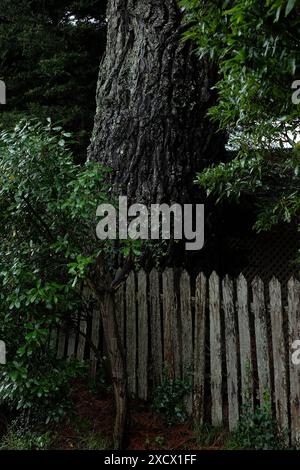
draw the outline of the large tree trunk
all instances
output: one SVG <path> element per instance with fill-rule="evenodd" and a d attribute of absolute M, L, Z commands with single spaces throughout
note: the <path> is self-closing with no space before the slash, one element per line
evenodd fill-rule
<path fill-rule="evenodd" d="M 127 195 L 132 200 L 145 203 L 166 202 L 191 202 L 195 200 L 193 180 L 196 172 L 218 158 L 223 148 L 223 138 L 216 136 L 216 130 L 206 117 L 207 111 L 214 101 L 214 97 L 210 89 L 214 82 L 215 73 L 205 60 L 200 62 L 193 53 L 191 45 L 182 42 L 181 12 L 177 0 L 110 0 L 108 8 L 108 32 L 106 56 L 100 70 L 97 94 L 97 108 L 93 136 L 89 151 L 89 158 L 110 166 L 113 170 L 111 178 L 115 194 Z"/>

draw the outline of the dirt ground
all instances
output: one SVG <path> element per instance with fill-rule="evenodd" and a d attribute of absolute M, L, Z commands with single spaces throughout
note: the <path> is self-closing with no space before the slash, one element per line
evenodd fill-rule
<path fill-rule="evenodd" d="M 73 397 L 75 405 L 71 418 L 67 419 L 55 428 L 56 439 L 52 447 L 60 449 L 78 449 L 79 445 L 79 441 L 82 441 L 83 436 L 92 434 L 101 435 L 111 443 L 114 415 L 113 397 L 110 394 L 103 392 L 92 393 L 86 385 L 78 383 L 74 387 Z M 149 410 L 149 405 L 133 400 L 130 404 L 130 409 L 126 447 L 129 450 L 190 450 L 199 448 L 196 441 L 195 434 L 190 423 L 169 427 L 162 416 Z"/>

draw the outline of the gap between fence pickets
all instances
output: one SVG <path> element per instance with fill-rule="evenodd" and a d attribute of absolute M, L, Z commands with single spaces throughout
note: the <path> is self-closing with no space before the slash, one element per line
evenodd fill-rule
<path fill-rule="evenodd" d="M 283 431 L 289 428 L 292 445 L 300 444 L 300 367 L 292 364 L 290 347 L 293 341 L 300 338 L 300 282 L 292 278 L 287 285 L 288 299 L 287 314 L 289 338 L 285 338 L 281 283 L 274 277 L 267 285 L 257 276 L 249 284 L 242 273 L 234 282 L 228 275 L 221 278 L 214 271 L 208 278 L 201 272 L 195 280 L 195 295 L 191 296 L 191 278 L 185 270 L 176 278 L 174 269 L 169 268 L 160 274 L 155 268 L 148 275 L 143 269 L 137 273 L 131 272 L 126 282 L 116 294 L 116 313 L 120 338 L 126 353 L 129 394 L 145 400 L 149 398 L 154 387 L 161 383 L 163 370 L 166 366 L 170 378 L 183 378 L 192 366 L 193 392 L 185 401 L 188 410 L 200 423 L 208 419 L 215 425 L 229 424 L 230 430 L 235 428 L 241 414 L 240 402 L 253 408 L 255 400 L 262 404 L 268 396 L 273 400 L 278 424 Z M 83 359 L 87 351 L 84 335 L 78 335 L 76 352 L 74 333 L 68 335 L 64 329 L 51 332 L 51 345 L 57 348 L 57 357 L 74 355 L 79 359 Z M 99 311 L 92 315 L 91 339 L 98 345 L 100 322 Z M 97 362 L 94 353 L 90 352 L 91 372 L 95 377 Z M 87 321 L 82 319 L 79 325 L 83 334 L 87 333 Z M 271 320 L 268 324 L 268 307 Z M 252 326 L 254 337 L 252 341 Z"/>

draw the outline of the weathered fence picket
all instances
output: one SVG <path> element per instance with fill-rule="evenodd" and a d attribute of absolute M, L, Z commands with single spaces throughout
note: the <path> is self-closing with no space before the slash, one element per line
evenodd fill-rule
<path fill-rule="evenodd" d="M 271 381 L 270 376 L 270 364 L 268 340 L 267 324 L 266 313 L 265 300 L 264 285 L 262 281 L 259 277 L 255 277 L 252 283 L 253 302 L 252 307 L 254 315 L 257 363 L 258 376 L 259 382 L 259 398 L 262 405 L 265 401 L 266 393 L 269 393 Z"/>
<path fill-rule="evenodd" d="M 189 274 L 184 270 L 181 275 L 180 282 L 180 292 L 181 330 L 182 358 L 182 375 L 184 378 L 187 374 L 192 380 L 193 374 L 192 375 L 193 358 L 193 325 L 192 321 L 191 298 L 191 294 L 190 279 Z M 186 400 L 186 407 L 189 414 L 192 412 L 193 402 L 191 392 Z"/>
<path fill-rule="evenodd" d="M 149 276 L 149 297 L 150 317 L 151 359 L 152 374 L 154 386 L 159 385 L 162 379 L 163 360 L 162 341 L 162 335 L 161 326 L 162 326 L 160 310 L 160 293 L 159 274 L 156 269 L 153 269 Z"/>
<path fill-rule="evenodd" d="M 140 399 L 147 400 L 148 394 L 148 314 L 147 291 L 147 276 L 144 270 L 140 270 L 138 274 L 138 346 L 138 362 L 137 369 L 138 391 L 138 396 Z"/>
<path fill-rule="evenodd" d="M 50 331 L 49 346 L 49 348 L 55 352 L 57 352 L 57 345 L 58 333 L 58 329 L 52 327 Z"/>
<path fill-rule="evenodd" d="M 211 399 L 212 400 L 211 409 L 212 424 L 215 426 L 222 424 L 223 420 L 223 405 L 222 382 L 222 350 L 221 327 L 220 290 L 219 276 L 214 272 L 213 272 L 209 279 L 209 302 L 210 324 L 210 377 Z"/>
<path fill-rule="evenodd" d="M 74 358 L 75 354 L 76 335 L 76 331 L 73 329 L 72 328 L 69 332 L 68 337 L 67 356 L 70 359 Z"/>
<path fill-rule="evenodd" d="M 205 398 L 204 394 L 205 380 L 205 332 L 206 310 L 206 301 L 207 289 L 206 278 L 202 272 L 196 277 L 195 294 L 195 319 L 194 342 L 194 412 L 196 421 L 200 424 L 204 424 L 204 408 Z"/>
<path fill-rule="evenodd" d="M 126 353 L 127 370 L 128 384 L 128 391 L 131 396 L 134 396 L 136 393 L 136 380 L 137 348 L 137 339 L 136 316 L 136 297 L 135 280 L 135 276 L 133 272 L 131 272 L 127 279 L 126 284 Z"/>
<path fill-rule="evenodd" d="M 253 363 L 251 351 L 250 323 L 249 319 L 248 298 L 248 289 L 247 282 L 244 276 L 241 274 L 237 280 L 237 310 L 238 320 L 239 342 L 239 346 L 241 370 L 241 395 L 243 404 L 250 404 L 251 409 L 253 409 Z"/>
<path fill-rule="evenodd" d="M 177 300 L 175 292 L 175 288 L 174 271 L 171 269 L 166 269 L 163 273 L 162 277 L 163 281 L 163 316 L 164 338 L 164 363 L 168 371 L 171 376 L 180 377 L 181 374 L 180 361 L 178 321 L 178 313 Z"/>
<path fill-rule="evenodd" d="M 58 359 L 62 359 L 63 358 L 65 353 L 66 335 L 65 331 L 62 329 L 61 329 L 58 334 L 58 340 L 57 353 L 57 357 Z"/>
<path fill-rule="evenodd" d="M 289 333 L 288 341 L 290 354 L 289 355 L 290 388 L 290 405 L 291 427 L 291 440 L 293 446 L 300 446 L 300 366 L 293 363 L 292 357 L 293 353 L 293 349 L 292 346 L 295 340 L 300 340 L 300 285 L 299 281 L 293 278 L 288 281 L 288 311 Z"/>
<path fill-rule="evenodd" d="M 276 409 L 277 422 L 282 432 L 288 428 L 288 414 L 287 391 L 287 369 L 285 343 L 283 325 L 283 317 L 281 295 L 281 287 L 279 281 L 273 277 L 269 284 L 270 308 L 270 312 L 272 335 L 273 362 L 274 380 L 274 398 Z"/>
<path fill-rule="evenodd" d="M 232 280 L 227 275 L 223 281 L 222 285 L 223 303 L 223 307 L 225 315 L 225 337 L 226 355 L 227 377 L 228 408 L 228 415 L 229 429 L 232 430 L 237 426 L 239 418 L 239 408 L 238 385 L 238 374 L 237 351 L 237 336 L 234 313 L 233 284 Z"/>

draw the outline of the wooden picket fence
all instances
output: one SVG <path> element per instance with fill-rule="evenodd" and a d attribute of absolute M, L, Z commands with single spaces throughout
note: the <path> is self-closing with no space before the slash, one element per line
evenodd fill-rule
<path fill-rule="evenodd" d="M 165 368 L 171 377 L 180 378 L 190 375 L 193 381 L 193 392 L 186 400 L 187 409 L 200 423 L 210 422 L 214 425 L 224 425 L 234 430 L 239 420 L 243 403 L 252 406 L 263 403 L 267 396 L 271 398 L 274 415 L 280 429 L 287 430 L 293 446 L 300 443 L 300 367 L 292 363 L 292 343 L 300 337 L 300 282 L 292 277 L 285 287 L 274 277 L 267 285 L 257 276 L 249 283 L 242 274 L 233 281 L 228 275 L 221 278 L 214 272 L 207 278 L 202 272 L 193 281 L 186 271 L 180 272 L 167 268 L 162 274 L 153 269 L 149 275 L 143 271 L 130 274 L 125 284 L 117 291 L 115 304 L 120 336 L 126 353 L 129 394 L 148 401 L 155 386 L 161 383 Z M 60 331 L 57 338 L 52 337 L 59 356 L 76 356 L 79 360 L 90 358 L 92 375 L 96 373 L 97 359 L 83 336 Z M 98 309 L 94 309 L 90 321 L 81 320 L 80 328 L 105 355 Z"/>

